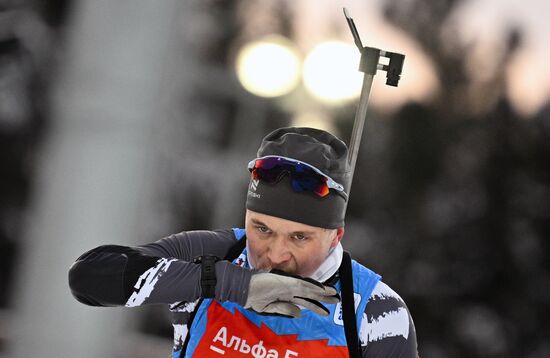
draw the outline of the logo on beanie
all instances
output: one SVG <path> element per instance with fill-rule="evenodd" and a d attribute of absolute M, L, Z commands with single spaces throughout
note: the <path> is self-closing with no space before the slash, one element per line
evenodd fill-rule
<path fill-rule="evenodd" d="M 255 180 L 253 180 L 255 179 L 251 180 L 251 184 L 250 185 L 251 189 L 255 191 L 257 190 L 257 186 L 259 185 L 259 179 Z"/>
<path fill-rule="evenodd" d="M 259 184 L 259 179 L 255 180 L 253 178 L 250 183 L 250 188 L 254 191 L 248 190 L 248 195 L 253 197 L 256 198 L 261 198 L 261 195 L 255 192 L 256 191 Z"/>

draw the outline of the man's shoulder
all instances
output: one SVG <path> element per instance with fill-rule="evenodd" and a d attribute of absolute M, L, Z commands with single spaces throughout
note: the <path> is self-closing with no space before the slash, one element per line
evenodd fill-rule
<path fill-rule="evenodd" d="M 384 312 L 389 312 L 401 309 L 407 309 L 404 301 L 398 293 L 392 289 L 389 285 L 382 281 L 379 281 L 374 288 L 369 298 L 369 304 L 367 307 L 366 312 L 370 312 L 374 313 L 374 309 L 382 310 Z"/>
<path fill-rule="evenodd" d="M 145 254 L 162 257 L 171 257 L 189 261 L 198 255 L 211 254 L 222 258 L 228 250 L 238 241 L 232 229 L 223 229 L 221 230 L 196 230 L 184 231 L 170 235 L 152 243 L 139 246 L 138 249 Z"/>
<path fill-rule="evenodd" d="M 416 334 L 414 324 L 411 316 L 406 304 L 399 294 L 385 283 L 380 280 L 375 287 L 368 301 L 361 324 L 360 334 L 361 344 L 371 351 L 383 352 L 387 349 L 396 349 L 398 346 L 402 352 L 406 352 L 405 356 L 412 356 L 416 357 Z"/>
<path fill-rule="evenodd" d="M 223 240 L 236 241 L 236 235 L 234 229 L 219 229 L 215 230 L 197 230 L 181 231 L 170 236 L 180 240 L 199 239 L 206 239 Z"/>
<path fill-rule="evenodd" d="M 232 229 L 220 229 L 218 230 L 195 230 L 182 232 L 178 234 L 175 234 L 176 238 L 179 242 L 189 246 L 190 251 L 197 255 L 205 253 L 212 254 L 220 257 L 224 257 L 228 250 L 232 248 L 238 240 L 236 231 Z"/>
<path fill-rule="evenodd" d="M 355 260 L 352 260 L 352 268 L 355 281 L 354 284 L 357 284 L 364 280 L 368 277 L 372 279 L 374 283 L 375 282 L 379 282 L 381 278 L 381 276 L 377 273 Z"/>

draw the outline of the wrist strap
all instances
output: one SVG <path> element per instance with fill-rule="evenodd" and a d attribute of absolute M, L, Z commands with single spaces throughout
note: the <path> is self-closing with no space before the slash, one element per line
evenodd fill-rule
<path fill-rule="evenodd" d="M 209 255 L 205 255 L 199 256 L 192 261 L 197 264 L 201 264 L 201 297 L 206 298 L 214 298 L 215 296 L 216 283 L 217 283 L 215 267 L 215 263 L 220 260 L 217 256 Z"/>

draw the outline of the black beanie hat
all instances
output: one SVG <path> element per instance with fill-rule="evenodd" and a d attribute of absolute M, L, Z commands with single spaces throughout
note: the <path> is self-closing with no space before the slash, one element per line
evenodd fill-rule
<path fill-rule="evenodd" d="M 285 174 L 281 180 L 274 184 L 263 182 L 262 180 L 250 182 L 247 195 L 246 208 L 253 211 L 317 227 L 332 229 L 344 226 L 345 213 L 347 203 L 345 198 L 331 189 L 329 194 L 324 197 L 320 197 L 311 192 L 296 192 L 292 189 L 289 176 Z M 282 156 L 298 160 L 309 164 L 317 168 L 343 186 L 346 194 L 349 190 L 350 168 L 347 161 L 348 149 L 344 142 L 328 132 L 312 128 L 287 127 L 278 129 L 265 136 L 257 153 L 257 157 L 271 155 Z"/>

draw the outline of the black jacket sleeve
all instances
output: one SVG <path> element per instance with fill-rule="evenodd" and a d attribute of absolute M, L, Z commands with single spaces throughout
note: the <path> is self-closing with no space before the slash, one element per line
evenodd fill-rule
<path fill-rule="evenodd" d="M 200 266 L 191 262 L 196 255 L 210 254 L 223 257 L 236 240 L 231 230 L 220 231 L 193 231 L 176 234 L 147 245 L 132 247 L 113 245 L 106 245 L 98 247 L 85 253 L 76 260 L 69 270 L 69 286 L 74 297 L 82 303 L 95 306 L 114 306 L 118 305 L 135 306 L 160 303 L 169 304 L 184 301 L 193 301 L 201 296 L 200 279 Z M 222 302 L 228 300 L 243 304 L 247 300 L 249 280 L 252 272 L 221 260 L 216 265 L 217 284 L 216 289 L 216 299 Z"/>
<path fill-rule="evenodd" d="M 143 255 L 134 248 L 116 245 L 104 245 L 89 251 L 80 256 L 71 267 L 69 271 L 69 285 L 73 295 L 77 300 L 85 304 L 95 306 L 108 306 L 125 305 L 132 292 L 132 288 L 142 274 L 155 265 L 161 257 Z"/>

